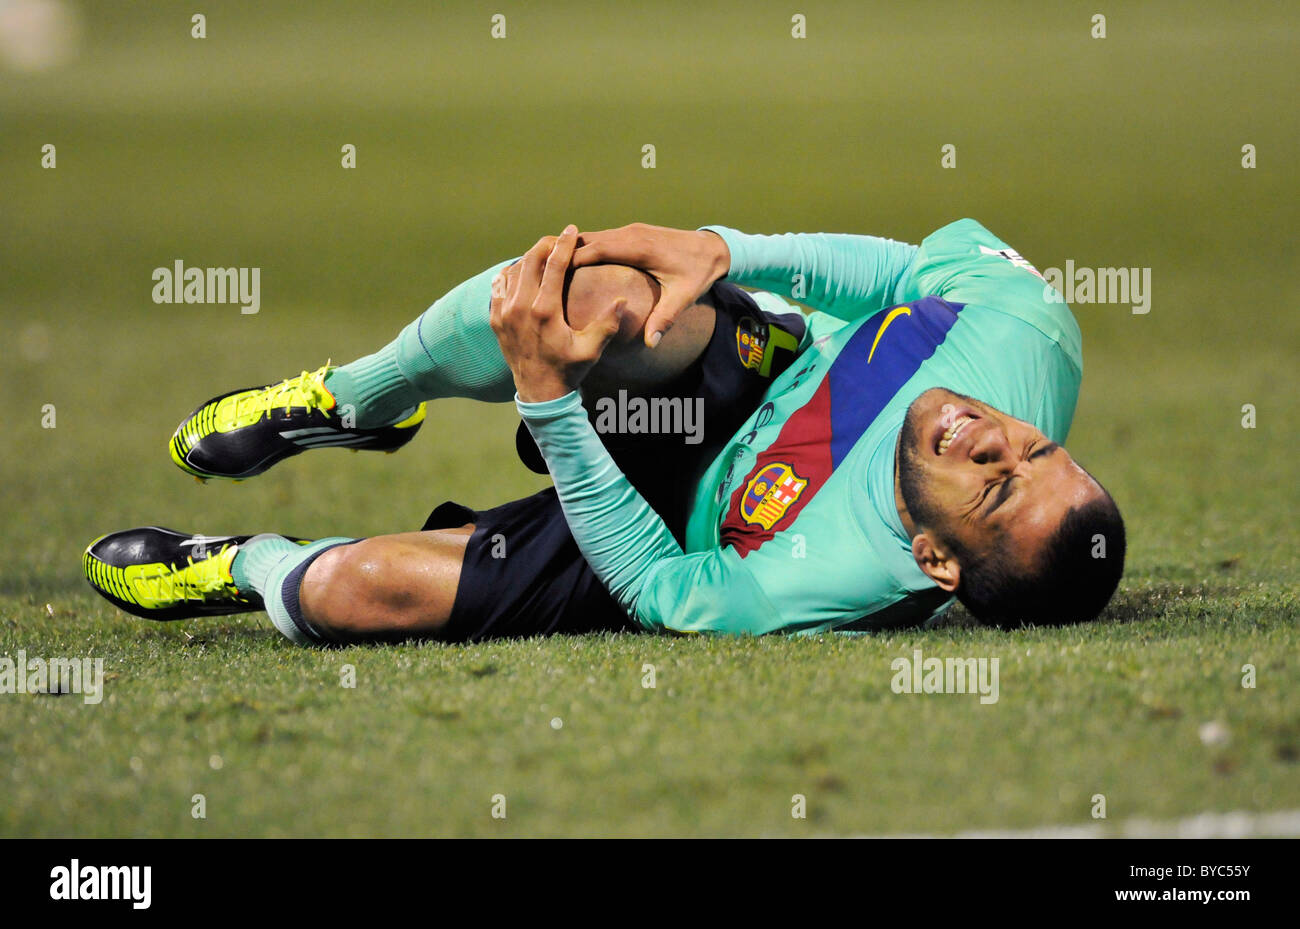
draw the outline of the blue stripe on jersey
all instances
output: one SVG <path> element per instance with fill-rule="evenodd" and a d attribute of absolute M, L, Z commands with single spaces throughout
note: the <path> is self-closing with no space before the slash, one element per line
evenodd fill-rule
<path fill-rule="evenodd" d="M 936 296 L 931 296 L 882 311 L 860 325 L 833 362 L 828 372 L 831 413 L 831 465 L 837 467 L 879 414 L 944 340 L 965 305 L 946 301 Z M 909 311 L 890 317 L 903 307 Z"/>

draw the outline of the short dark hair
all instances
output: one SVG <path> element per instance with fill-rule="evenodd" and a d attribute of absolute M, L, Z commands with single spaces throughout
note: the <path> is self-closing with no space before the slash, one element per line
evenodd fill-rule
<path fill-rule="evenodd" d="M 970 552 L 954 540 L 948 540 L 961 567 L 956 597 L 981 623 L 998 626 L 1056 625 L 1094 620 L 1110 601 L 1122 574 L 1126 549 L 1126 534 L 1120 512 L 1112 497 L 1103 489 L 1100 497 L 1070 509 L 1028 573 L 1015 562 L 1015 554 L 1004 545 L 994 544 L 983 556 Z"/>

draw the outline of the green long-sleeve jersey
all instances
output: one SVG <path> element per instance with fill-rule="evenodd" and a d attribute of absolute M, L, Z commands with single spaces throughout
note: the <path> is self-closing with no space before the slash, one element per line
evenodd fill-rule
<path fill-rule="evenodd" d="M 705 472 L 697 485 L 684 550 L 614 464 L 590 425 L 576 392 L 558 400 L 518 406 L 547 460 L 570 528 L 592 568 L 622 605 L 646 628 L 731 633 L 858 630 L 923 622 L 945 608 L 949 599 L 917 567 L 895 505 L 895 447 L 907 407 L 925 390 L 939 386 L 978 398 L 1064 442 L 1075 407 L 1082 368 L 1079 330 L 1067 306 L 1029 263 L 976 222 L 965 218 L 931 234 L 919 247 L 868 236 L 824 235 L 749 236 L 724 227 L 707 227 L 725 239 L 732 257 L 728 280 L 767 291 L 755 295 L 761 305 L 776 307 L 778 288 L 814 308 L 796 360 L 770 386 L 763 401 Z"/>

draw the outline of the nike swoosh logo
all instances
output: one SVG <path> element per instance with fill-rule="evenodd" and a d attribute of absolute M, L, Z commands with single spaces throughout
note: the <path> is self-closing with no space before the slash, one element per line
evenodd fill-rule
<path fill-rule="evenodd" d="M 911 312 L 910 307 L 904 306 L 900 306 L 891 311 L 882 322 L 877 332 L 870 351 L 868 359 L 868 364 L 870 364 L 875 351 L 885 331 L 895 319 L 901 315 L 906 315 L 910 316 Z"/>

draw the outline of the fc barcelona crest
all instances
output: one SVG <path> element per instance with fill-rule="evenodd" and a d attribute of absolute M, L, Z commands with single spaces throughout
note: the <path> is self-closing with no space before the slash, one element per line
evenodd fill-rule
<path fill-rule="evenodd" d="M 760 526 L 769 532 L 785 514 L 790 505 L 796 501 L 807 485 L 808 481 L 798 476 L 790 464 L 778 462 L 765 466 L 748 483 L 740 503 L 740 514 L 745 523 Z"/>
<path fill-rule="evenodd" d="M 762 365 L 768 342 L 768 327 L 760 324 L 748 316 L 738 322 L 736 333 L 738 355 L 743 366 L 748 369 L 759 370 Z"/>

